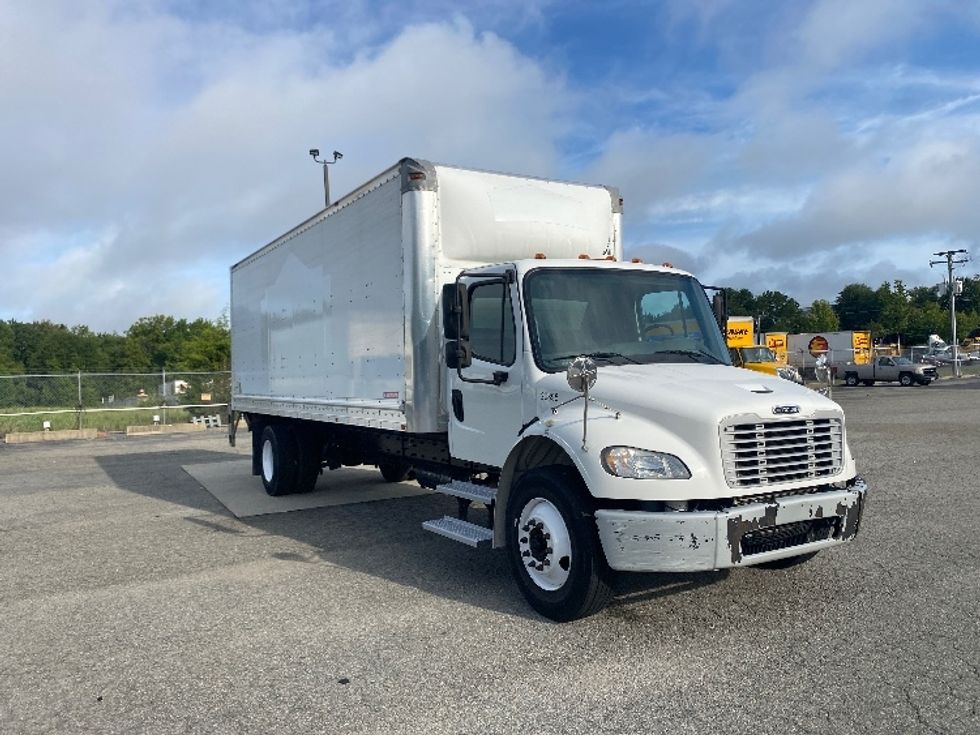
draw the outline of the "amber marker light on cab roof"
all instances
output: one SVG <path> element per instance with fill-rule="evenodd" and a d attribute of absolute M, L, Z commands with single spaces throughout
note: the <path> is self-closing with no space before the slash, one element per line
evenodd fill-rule
<path fill-rule="evenodd" d="M 643 263 L 642 259 L 637 257 L 633 257 L 630 262 L 636 264 Z"/>
<path fill-rule="evenodd" d="M 664 262 L 660 265 L 662 265 L 662 267 L 671 268 L 675 267 L 669 262 Z"/>
<path fill-rule="evenodd" d="M 538 252 L 534 254 L 533 258 L 536 259 L 545 259 L 548 257 L 544 254 L 546 253 Z"/>
<path fill-rule="evenodd" d="M 591 259 L 589 255 L 584 253 L 578 255 L 578 259 L 581 259 L 586 260 Z"/>

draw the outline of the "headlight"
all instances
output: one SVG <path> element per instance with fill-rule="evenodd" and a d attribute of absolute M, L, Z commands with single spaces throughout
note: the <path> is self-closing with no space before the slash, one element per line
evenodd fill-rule
<path fill-rule="evenodd" d="M 689 469 L 679 458 L 670 454 L 621 446 L 612 446 L 603 450 L 601 454 L 602 463 L 606 471 L 615 476 L 636 479 L 687 479 L 691 477 Z"/>

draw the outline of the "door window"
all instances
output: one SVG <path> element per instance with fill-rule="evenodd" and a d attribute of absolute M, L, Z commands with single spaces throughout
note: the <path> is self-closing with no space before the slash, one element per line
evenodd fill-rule
<path fill-rule="evenodd" d="M 514 364 L 516 348 L 515 331 L 511 304 L 510 288 L 502 282 L 490 282 L 485 284 L 477 285 L 470 290 L 470 345 L 475 358 L 497 364 L 508 366 Z"/>

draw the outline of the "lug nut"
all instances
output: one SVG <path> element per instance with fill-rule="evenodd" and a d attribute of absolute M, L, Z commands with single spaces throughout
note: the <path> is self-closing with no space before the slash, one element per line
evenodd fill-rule
<path fill-rule="evenodd" d="M 531 555 L 531 552 L 527 550 L 525 550 L 522 554 L 523 557 L 527 557 Z"/>
<path fill-rule="evenodd" d="M 534 561 L 531 561 L 527 564 L 528 568 L 535 568 L 535 566 L 536 566 Z"/>
<path fill-rule="evenodd" d="M 519 542 L 522 544 L 524 544 L 528 543 L 528 538 L 526 537 L 522 537 Z"/>
<path fill-rule="evenodd" d="M 544 565 L 542 564 L 538 564 L 536 568 L 537 568 L 538 571 L 543 571 L 544 569 Z"/>
<path fill-rule="evenodd" d="M 544 567 L 550 566 L 550 559 L 545 559 L 542 563 Z"/>
<path fill-rule="evenodd" d="M 526 532 L 525 533 L 529 531 L 531 527 L 530 524 L 526 524 L 522 527 L 522 531 Z"/>

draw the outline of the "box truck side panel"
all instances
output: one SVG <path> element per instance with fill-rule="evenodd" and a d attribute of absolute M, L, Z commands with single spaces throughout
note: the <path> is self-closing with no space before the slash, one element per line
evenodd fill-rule
<path fill-rule="evenodd" d="M 454 261 L 494 263 L 527 258 L 540 251 L 550 259 L 574 258 L 586 253 L 595 259 L 611 255 L 622 259 L 619 195 L 606 187 L 566 183 L 461 169 L 436 165 L 440 211 L 443 257 Z"/>
<path fill-rule="evenodd" d="M 235 331 L 232 358 L 236 410 L 395 428 L 401 428 L 405 418 L 401 407 L 406 391 L 405 360 L 404 275 L 400 177 L 393 175 L 350 203 L 286 235 L 232 269 L 232 321 Z"/>

